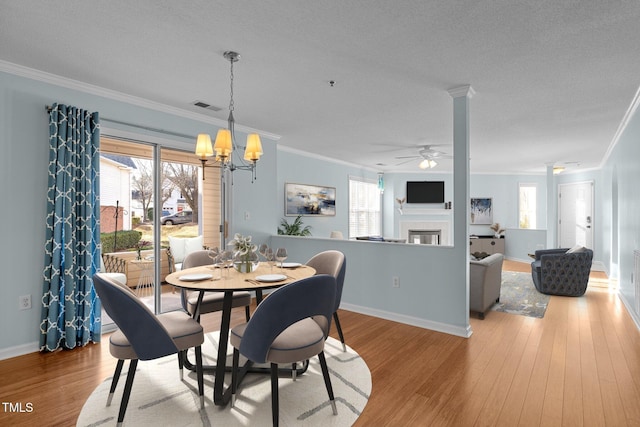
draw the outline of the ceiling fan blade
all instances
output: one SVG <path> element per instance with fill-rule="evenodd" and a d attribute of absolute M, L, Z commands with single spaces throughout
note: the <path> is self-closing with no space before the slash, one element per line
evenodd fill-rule
<path fill-rule="evenodd" d="M 396 156 L 395 159 L 416 159 L 421 158 L 421 156 L 413 155 L 411 156 Z"/>
<path fill-rule="evenodd" d="M 416 158 L 413 158 L 406 160 L 396 164 L 395 166 L 399 166 L 410 162 L 414 160 Z"/>

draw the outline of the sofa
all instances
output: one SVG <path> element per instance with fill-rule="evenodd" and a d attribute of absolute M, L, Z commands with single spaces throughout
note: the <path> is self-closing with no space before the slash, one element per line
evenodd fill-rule
<path fill-rule="evenodd" d="M 573 248 L 547 249 L 535 251 L 534 260 L 531 264 L 533 281 L 536 288 L 539 292 L 550 295 L 571 296 L 581 296 L 586 292 L 592 263 L 593 254 L 592 250 L 581 246 L 577 246 Z"/>
<path fill-rule="evenodd" d="M 470 266 L 469 310 L 478 313 L 480 319 L 484 319 L 486 313 L 494 303 L 499 302 L 500 296 L 502 272 L 502 267 L 504 256 L 500 253 L 495 253 L 480 260 L 470 259 Z"/>

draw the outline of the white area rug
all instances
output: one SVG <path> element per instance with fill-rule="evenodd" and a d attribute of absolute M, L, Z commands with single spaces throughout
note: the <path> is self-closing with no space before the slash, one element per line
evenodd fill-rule
<path fill-rule="evenodd" d="M 124 423 L 127 426 L 271 426 L 271 403 L 270 376 L 266 374 L 247 374 L 238 391 L 235 408 L 215 406 L 212 401 L 213 387 L 213 375 L 205 372 L 205 409 L 200 411 L 197 390 L 197 380 L 195 374 L 185 369 L 185 378 L 181 382 L 179 378 L 177 356 L 173 355 L 161 359 L 139 362 Z M 294 382 L 291 378 L 279 378 L 280 425 L 284 426 L 291 425 L 318 426 L 351 426 L 367 404 L 371 389 L 371 375 L 366 363 L 350 347 L 343 353 L 341 342 L 329 337 L 324 347 L 339 415 L 333 416 L 317 356 L 311 359 L 309 369 Z M 111 381 L 111 376 L 98 386 L 85 403 L 77 422 L 77 426 L 90 426 L 115 425 L 126 378 L 127 360 L 110 408 L 105 406 Z M 218 332 L 206 334 L 203 354 L 204 364 L 214 364 L 218 346 Z M 228 366 L 230 366 L 232 347 L 229 346 Z M 191 352 L 188 359 L 195 362 L 195 356 Z M 230 373 L 227 373 L 226 385 L 230 384 Z"/>

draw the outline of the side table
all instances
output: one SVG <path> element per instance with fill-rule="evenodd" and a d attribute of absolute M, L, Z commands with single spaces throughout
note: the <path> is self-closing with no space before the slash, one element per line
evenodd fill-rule
<path fill-rule="evenodd" d="M 137 286 L 135 292 L 138 297 L 153 296 L 154 292 L 154 268 L 153 270 L 154 263 L 154 259 L 143 259 L 137 260 L 138 259 L 130 261 L 131 264 L 136 266 L 140 270 L 140 274 Z"/>

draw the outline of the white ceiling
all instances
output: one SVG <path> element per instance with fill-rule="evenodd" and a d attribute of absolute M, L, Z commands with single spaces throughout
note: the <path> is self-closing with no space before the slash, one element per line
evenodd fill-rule
<path fill-rule="evenodd" d="M 604 157 L 640 83 L 640 1 L 633 1 L 429 0 L 295 0 L 227 1 L 193 0 L 186 2 L 159 0 L 72 1 L 0 0 L 0 60 L 226 120 L 229 97 L 229 64 L 221 55 L 226 50 L 238 51 L 243 57 L 235 66 L 235 117 L 238 124 L 281 135 L 279 144 L 384 171 L 418 171 L 417 161 L 398 166 L 395 157 L 413 154 L 420 144 L 451 144 L 452 135 L 452 100 L 446 90 L 469 83 L 476 92 L 470 103 L 472 173 L 544 172 L 547 163 L 569 163 L 569 169 L 598 167 Z M 190 106 L 197 99 L 224 109 L 216 113 Z M 451 161 L 444 161 L 434 170 L 446 170 Z"/>

